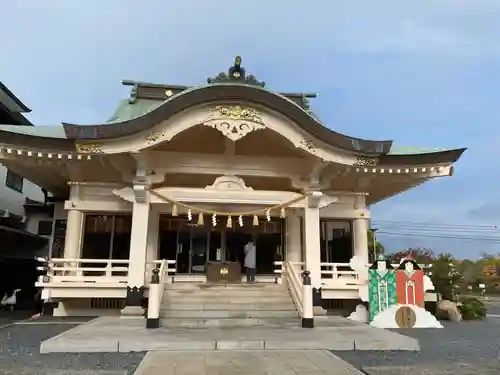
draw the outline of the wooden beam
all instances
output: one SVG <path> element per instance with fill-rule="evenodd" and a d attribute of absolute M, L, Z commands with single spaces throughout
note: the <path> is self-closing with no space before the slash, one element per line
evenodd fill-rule
<path fill-rule="evenodd" d="M 285 158 L 233 155 L 218 155 L 153 151 L 149 151 L 144 154 L 144 161 L 150 169 L 154 170 L 158 173 L 210 174 L 221 175 L 228 174 L 252 176 L 279 177 L 290 177 L 308 173 L 313 166 L 310 160 L 299 158 Z"/>

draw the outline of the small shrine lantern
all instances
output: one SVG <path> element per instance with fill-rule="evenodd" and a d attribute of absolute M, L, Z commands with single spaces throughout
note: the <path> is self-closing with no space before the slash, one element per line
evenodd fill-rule
<path fill-rule="evenodd" d="M 414 259 L 407 257 L 401 263 L 396 271 L 396 279 L 397 303 L 399 304 L 416 305 L 414 306 L 424 307 L 424 272 Z"/>
<path fill-rule="evenodd" d="M 397 304 L 396 293 L 396 276 L 393 268 L 389 260 L 381 256 L 370 266 L 368 283 L 369 287 L 369 320 L 372 321 L 377 314 L 392 306 Z"/>

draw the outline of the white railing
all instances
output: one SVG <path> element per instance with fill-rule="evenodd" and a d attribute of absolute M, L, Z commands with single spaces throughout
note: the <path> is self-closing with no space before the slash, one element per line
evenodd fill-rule
<path fill-rule="evenodd" d="M 90 283 L 125 284 L 127 281 L 129 267 L 129 260 L 107 259 L 79 259 L 53 258 L 48 261 L 47 272 L 48 280 L 46 279 L 49 283 Z"/>
<path fill-rule="evenodd" d="M 303 299 L 302 280 L 301 271 L 302 273 L 303 263 L 301 262 L 291 262 L 287 261 L 282 263 L 282 269 L 286 276 L 286 283 L 290 292 L 293 301 L 298 311 L 300 316 L 302 317 L 304 309 L 303 306 Z"/>
<path fill-rule="evenodd" d="M 360 273 L 357 271 L 352 269 L 349 263 L 329 263 L 324 262 L 320 263 L 321 269 L 321 278 L 325 285 L 333 284 L 356 285 L 366 283 L 367 275 L 363 275 L 366 277 L 360 277 Z M 431 267 L 431 265 L 419 264 L 422 269 L 426 269 Z M 398 268 L 400 264 L 392 264 L 393 268 Z M 366 270 L 372 265 L 367 263 Z"/>
<path fill-rule="evenodd" d="M 348 278 L 356 280 L 359 279 L 359 273 L 354 270 L 350 267 L 349 263 L 325 263 L 320 263 L 321 271 L 321 279 L 332 279 L 336 280 L 342 277 Z"/>

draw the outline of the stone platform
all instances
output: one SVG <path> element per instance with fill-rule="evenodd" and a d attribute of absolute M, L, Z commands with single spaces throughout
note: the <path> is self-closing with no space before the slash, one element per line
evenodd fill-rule
<path fill-rule="evenodd" d="M 121 319 L 117 317 L 100 317 L 42 342 L 40 349 L 40 353 L 65 352 L 69 353 L 96 352 L 138 352 L 154 350 L 169 351 L 239 350 L 282 350 L 321 349 L 342 351 L 363 350 L 396 350 L 419 351 L 419 345 L 417 340 L 391 331 L 375 328 L 340 317 L 328 317 L 328 324 L 318 324 L 317 328 L 307 329 L 294 326 L 276 327 L 228 328 L 163 328 L 146 330 L 144 319 Z"/>
<path fill-rule="evenodd" d="M 334 355 L 326 351 L 316 350 L 288 351 L 258 350 L 250 351 L 182 352 L 149 352 L 139 366 L 133 375 L 209 375 L 213 374 L 224 375 L 293 375 L 297 374 L 320 375 L 362 375 L 363 373 Z"/>

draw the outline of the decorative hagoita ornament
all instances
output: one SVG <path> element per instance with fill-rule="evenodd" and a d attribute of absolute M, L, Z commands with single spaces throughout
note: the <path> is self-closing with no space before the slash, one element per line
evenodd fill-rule
<path fill-rule="evenodd" d="M 372 321 L 377 314 L 394 305 L 397 304 L 396 291 L 396 276 L 393 268 L 389 261 L 383 257 L 379 257 L 371 266 L 369 270 L 369 320 Z"/>
<path fill-rule="evenodd" d="M 411 258 L 406 258 L 401 263 L 396 271 L 396 287 L 397 303 L 404 305 L 413 305 L 421 307 L 424 307 L 424 273 L 421 267 L 418 265 L 416 261 Z"/>

